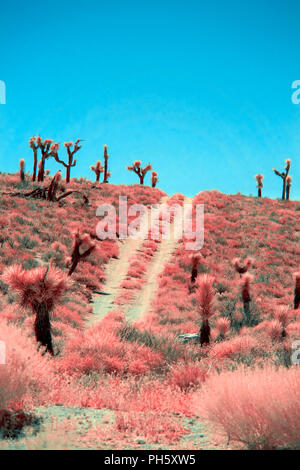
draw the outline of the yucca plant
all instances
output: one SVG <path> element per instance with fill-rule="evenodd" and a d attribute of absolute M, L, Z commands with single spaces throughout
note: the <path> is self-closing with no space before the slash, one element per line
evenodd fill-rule
<path fill-rule="evenodd" d="M 210 330 L 209 319 L 214 315 L 215 307 L 215 290 L 213 286 L 214 278 L 207 274 L 203 274 L 198 278 L 197 285 L 197 294 L 198 306 L 200 314 L 202 319 L 202 323 L 200 329 L 200 342 L 201 346 L 206 345 L 210 343 L 211 329 Z"/>
<path fill-rule="evenodd" d="M 45 352 L 49 352 L 52 355 L 54 355 L 52 340 L 50 314 L 68 287 L 69 283 L 65 274 L 52 267 L 39 267 L 29 270 L 24 270 L 20 265 L 15 265 L 6 269 L 1 278 L 9 284 L 12 289 L 16 291 L 19 297 L 20 306 L 26 308 L 30 308 L 35 316 L 34 327 L 36 341 L 45 348 Z"/>

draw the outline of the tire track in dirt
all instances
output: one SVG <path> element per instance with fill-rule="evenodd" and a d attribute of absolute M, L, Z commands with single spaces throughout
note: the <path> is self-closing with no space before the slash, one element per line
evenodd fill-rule
<path fill-rule="evenodd" d="M 166 264 L 170 261 L 175 250 L 178 244 L 178 240 L 174 236 L 174 221 L 171 225 L 170 234 L 170 239 L 162 239 L 158 249 L 154 255 L 151 263 L 145 275 L 146 282 L 141 290 L 136 297 L 134 303 L 129 306 L 126 315 L 128 321 L 132 322 L 142 318 L 147 313 L 151 307 L 151 304 L 156 295 L 158 288 L 159 276 L 164 270 Z M 192 198 L 185 197 L 183 204 L 192 204 Z"/>
<path fill-rule="evenodd" d="M 103 289 L 106 295 L 96 294 L 93 298 L 93 314 L 87 321 L 87 326 L 90 327 L 101 321 L 108 312 L 118 308 L 114 302 L 122 293 L 121 283 L 125 280 L 132 258 L 137 254 L 145 240 L 143 239 L 128 239 L 120 246 L 118 259 L 112 259 L 106 266 L 106 280 Z M 162 239 L 156 251 L 144 276 L 145 282 L 143 287 L 128 304 L 121 307 L 125 314 L 127 320 L 131 322 L 141 318 L 148 310 L 158 287 L 158 281 L 160 273 L 163 272 L 166 263 L 170 261 L 178 242 L 174 237 L 174 224 L 172 221 L 170 231 L 171 235 L 170 239 Z M 160 202 L 163 206 L 162 211 L 167 207 L 168 196 L 162 198 Z M 191 203 L 192 198 L 185 198 L 184 203 Z M 151 211 L 149 211 L 148 216 L 149 228 L 151 219 Z"/>

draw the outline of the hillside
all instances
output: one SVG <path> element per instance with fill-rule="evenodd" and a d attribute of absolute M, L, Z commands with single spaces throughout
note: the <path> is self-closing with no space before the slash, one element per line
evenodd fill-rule
<path fill-rule="evenodd" d="M 40 424 L 24 429 L 25 434 L 11 442 L 3 436 L 0 447 L 53 448 L 152 449 L 263 448 L 297 446 L 300 400 L 298 368 L 291 361 L 293 341 L 298 340 L 300 327 L 299 310 L 294 308 L 295 272 L 299 271 L 300 251 L 300 203 L 222 194 L 216 191 L 201 192 L 193 198 L 193 205 L 204 204 L 204 246 L 200 251 L 195 286 L 190 282 L 194 254 L 186 249 L 186 240 L 162 239 L 130 240 L 100 240 L 96 238 L 97 208 L 102 203 L 112 204 L 117 208 L 119 195 L 128 196 L 128 206 L 137 203 L 148 206 L 159 203 L 183 205 L 191 201 L 179 194 L 169 197 L 160 190 L 140 185 L 129 186 L 97 185 L 85 179 L 73 180 L 65 189 L 75 192 L 59 202 L 28 198 L 19 194 L 31 190 L 31 184 L 18 182 L 18 176 L 1 174 L 0 179 L 1 196 L 0 225 L 0 340 L 7 342 L 7 364 L 0 369 L 0 409 L 21 410 L 43 418 Z M 20 301 L 20 294 L 30 273 L 34 286 L 30 292 L 32 297 L 40 292 L 39 279 L 49 274 L 54 283 L 60 281 L 63 286 L 60 300 L 51 312 L 54 357 L 37 349 L 34 333 L 34 316 L 28 305 L 33 299 Z M 95 246 L 90 255 L 80 261 L 71 276 L 67 277 L 75 234 L 79 230 L 86 246 Z M 197 333 L 207 309 L 211 341 L 200 345 L 198 340 L 183 342 L 178 335 Z M 248 272 L 239 274 L 237 270 L 246 266 Z"/>

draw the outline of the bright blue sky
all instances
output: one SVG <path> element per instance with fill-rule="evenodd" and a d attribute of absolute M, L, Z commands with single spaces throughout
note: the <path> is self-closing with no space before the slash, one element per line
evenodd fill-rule
<path fill-rule="evenodd" d="M 193 195 L 204 189 L 216 189 L 228 193 L 256 194 L 254 174 L 261 172 L 265 177 L 264 194 L 270 197 L 281 197 L 281 180 L 272 173 L 272 167 L 283 168 L 285 158 L 292 158 L 293 199 L 300 199 L 300 105 L 291 104 L 292 82 L 300 78 L 300 3 L 293 0 L 220 0 L 214 1 L 188 0 L 72 0 L 11 0 L 0 5 L 0 38 L 1 50 L 0 79 L 7 83 L 7 105 L 0 105 L 0 171 L 17 171 L 19 158 L 25 158 L 27 171 L 32 165 L 32 156 L 27 141 L 33 133 L 62 142 L 79 137 L 86 140 L 71 175 L 93 177 L 88 167 L 102 157 L 104 143 L 108 144 L 113 183 L 132 183 L 138 180 L 124 168 L 136 158 L 145 163 L 151 162 L 159 174 L 161 188 L 169 193 L 180 192 Z M 48 167 L 53 171 L 61 166 L 51 161 Z"/>

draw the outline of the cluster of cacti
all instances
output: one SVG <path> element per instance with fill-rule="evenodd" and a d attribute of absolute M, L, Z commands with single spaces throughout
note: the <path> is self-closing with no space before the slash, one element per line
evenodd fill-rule
<path fill-rule="evenodd" d="M 53 143 L 53 140 L 49 139 L 42 140 L 40 136 L 36 137 L 34 136 L 29 139 L 29 145 L 33 152 L 33 159 L 34 157 L 32 180 L 34 183 L 36 179 L 40 182 L 44 181 L 44 175 L 49 174 L 49 170 L 45 170 L 45 161 L 50 157 L 54 157 L 55 161 L 63 165 L 66 169 L 66 183 L 70 183 L 71 172 L 71 168 L 75 166 L 77 161 L 73 156 L 82 148 L 79 144 L 82 139 L 77 139 L 73 148 L 73 142 L 65 142 L 64 145 L 67 151 L 68 157 L 67 163 L 60 159 L 58 155 L 59 145 L 58 143 Z M 102 166 L 102 162 L 98 160 L 95 165 L 90 166 L 90 168 L 96 175 L 96 182 L 100 182 L 100 176 L 103 172 L 103 179 L 102 183 L 106 184 L 111 176 L 111 174 L 108 170 L 108 162 L 109 156 L 107 150 L 107 145 L 104 145 L 104 153 L 103 157 L 104 161 L 104 166 Z M 144 184 L 144 178 L 148 171 L 152 170 L 152 165 L 148 164 L 143 169 L 141 166 L 141 161 L 134 161 L 133 165 L 125 167 L 129 170 L 134 172 L 139 176 L 140 184 Z M 152 171 L 151 180 L 151 185 L 154 189 L 158 182 L 157 172 Z M 41 156 L 39 163 L 38 162 L 38 150 L 40 150 Z"/>
<path fill-rule="evenodd" d="M 143 169 L 141 166 L 141 161 L 134 161 L 132 166 L 127 165 L 127 167 L 126 167 L 129 171 L 133 171 L 135 173 L 139 176 L 140 184 L 144 184 L 144 180 L 146 173 L 152 169 L 152 165 L 150 164 L 146 165 Z"/>

